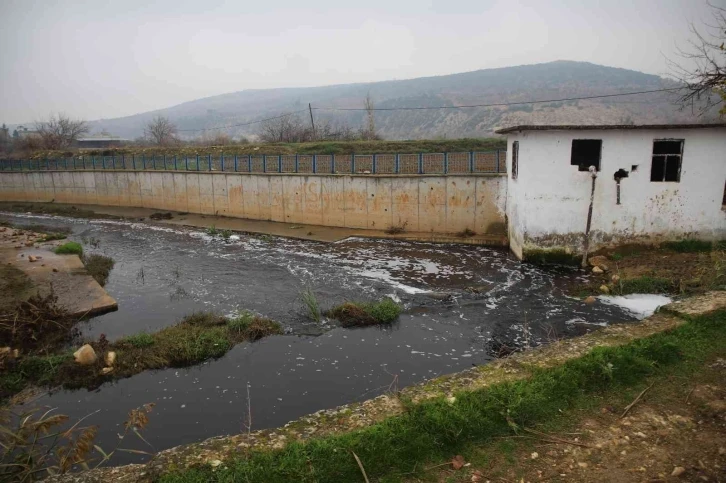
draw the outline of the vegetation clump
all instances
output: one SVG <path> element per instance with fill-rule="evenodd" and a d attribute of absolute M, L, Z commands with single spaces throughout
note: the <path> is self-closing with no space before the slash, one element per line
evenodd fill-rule
<path fill-rule="evenodd" d="M 719 245 L 718 243 L 714 244 L 713 242 L 689 239 L 685 240 L 670 242 L 666 242 L 660 245 L 664 248 L 675 252 L 684 253 L 688 253 L 709 252 Z"/>
<path fill-rule="evenodd" d="M 83 256 L 83 250 L 82 245 L 76 242 L 68 242 L 58 247 L 54 251 L 54 253 L 59 254 L 74 254 L 79 256 Z"/>
<path fill-rule="evenodd" d="M 300 292 L 300 296 L 305 307 L 307 311 L 308 317 L 312 320 L 316 322 L 321 322 L 322 314 L 320 308 L 319 303 L 316 296 L 314 292 L 311 287 L 307 287 Z"/>
<path fill-rule="evenodd" d="M 343 327 L 369 326 L 371 325 L 390 324 L 400 315 L 401 309 L 399 305 L 391 299 L 387 297 L 380 301 L 372 303 L 354 302 L 346 302 L 330 309 L 326 314 L 328 316 L 339 321 Z"/>
<path fill-rule="evenodd" d="M 87 271 L 101 286 L 105 286 L 108 277 L 115 264 L 113 258 L 103 255 L 93 254 L 83 256 L 82 260 Z"/>

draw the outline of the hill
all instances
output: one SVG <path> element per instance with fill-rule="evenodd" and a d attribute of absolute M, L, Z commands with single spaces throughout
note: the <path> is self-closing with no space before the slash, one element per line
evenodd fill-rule
<path fill-rule="evenodd" d="M 120 136 L 134 138 L 141 135 L 145 123 L 158 113 L 168 117 L 182 130 L 205 129 L 245 123 L 293 111 L 304 110 L 310 102 L 314 107 L 362 108 L 365 97 L 369 92 L 377 108 L 428 106 L 452 106 L 565 98 L 659 89 L 676 86 L 671 80 L 630 70 L 602 66 L 584 62 L 556 61 L 551 63 L 491 69 L 448 75 L 391 81 L 306 88 L 284 88 L 240 91 L 196 100 L 168 108 L 121 118 L 92 121 L 93 131 L 105 130 Z M 375 116 L 377 130 L 385 139 L 408 139 L 477 137 L 488 136 L 498 127 L 516 124 L 593 123 L 598 124 L 629 123 L 701 122 L 705 119 L 694 116 L 690 110 L 678 110 L 672 93 L 652 93 L 634 96 L 502 107 L 403 111 L 377 111 Z M 358 128 L 364 124 L 364 111 L 337 111 L 315 110 L 316 119 Z M 254 137 L 259 131 L 260 124 L 218 130 L 234 136 Z M 181 132 L 184 137 L 191 138 L 202 134 L 198 132 Z"/>

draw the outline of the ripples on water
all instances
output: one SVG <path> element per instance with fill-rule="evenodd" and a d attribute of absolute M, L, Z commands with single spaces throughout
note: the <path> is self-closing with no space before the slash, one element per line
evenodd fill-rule
<path fill-rule="evenodd" d="M 242 430 L 247 408 L 247 384 L 250 388 L 253 429 L 277 426 L 310 412 L 376 396 L 387 389 L 396 375 L 400 387 L 491 361 L 488 348 L 493 340 L 512 346 L 534 345 L 585 332 L 592 326 L 633 319 L 614 306 L 588 305 L 564 295 L 561 287 L 583 275 L 575 270 L 546 271 L 519 262 L 505 251 L 468 245 L 443 245 L 386 240 L 350 239 L 333 244 L 277 238 L 235 235 L 227 242 L 196 229 L 107 220 L 79 220 L 56 217 L 5 214 L 15 224 L 72 225 L 71 239 L 88 243 L 84 250 L 110 255 L 117 261 L 105 288 L 119 302 L 119 310 L 84 322 L 83 337 L 96 338 L 103 333 L 111 340 L 141 331 L 155 331 L 177 322 L 185 314 L 203 309 L 229 313 L 248 309 L 281 322 L 289 334 L 237 346 L 224 357 L 189 369 L 149 372 L 102 386 L 96 391 L 61 391 L 42 397 L 36 404 L 49 405 L 74 419 L 98 410 L 87 422 L 100 425 L 98 440 L 102 447 L 115 445 L 115 438 L 129 410 L 148 402 L 157 403 L 146 436 L 156 450 Z M 341 329 L 331 323 L 317 324 L 307 320 L 299 294 L 304 287 L 313 288 L 323 309 L 346 300 L 375 300 L 388 295 L 405 307 L 399 321 L 389 328 Z M 140 459 L 127 454 L 114 461 L 118 464 Z M 472 287 L 489 290 L 477 295 L 465 289 Z M 138 441 L 132 447 L 148 450 Z"/>

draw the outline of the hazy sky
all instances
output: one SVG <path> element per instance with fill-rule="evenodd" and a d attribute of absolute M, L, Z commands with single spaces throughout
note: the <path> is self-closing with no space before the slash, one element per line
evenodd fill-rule
<path fill-rule="evenodd" d="M 585 61 L 663 75 L 668 71 L 664 60 L 689 37 L 688 21 L 701 22 L 709 12 L 704 0 L 484 0 L 456 1 L 394 0 L 354 2 L 339 0 L 280 1 L 162 0 L 0 0 L 0 123 L 29 122 L 57 111 L 88 120 L 116 117 L 169 106 L 202 97 L 251 88 L 323 85 L 418 77 L 564 59 Z M 714 0 L 715 4 L 726 6 L 726 0 Z"/>

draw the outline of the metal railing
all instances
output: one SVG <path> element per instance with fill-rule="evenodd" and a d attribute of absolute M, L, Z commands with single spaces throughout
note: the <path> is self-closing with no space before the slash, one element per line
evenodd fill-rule
<path fill-rule="evenodd" d="M 456 174 L 479 173 L 505 173 L 506 150 L 484 151 L 479 151 L 444 153 L 337 155 L 304 154 L 284 155 L 266 155 L 262 154 L 240 155 L 209 154 L 204 156 L 130 155 L 102 156 L 80 156 L 37 160 L 0 160 L 0 171 L 51 171 L 74 170 L 127 170 L 138 171 L 147 170 L 258 173 L 347 174 Z"/>

